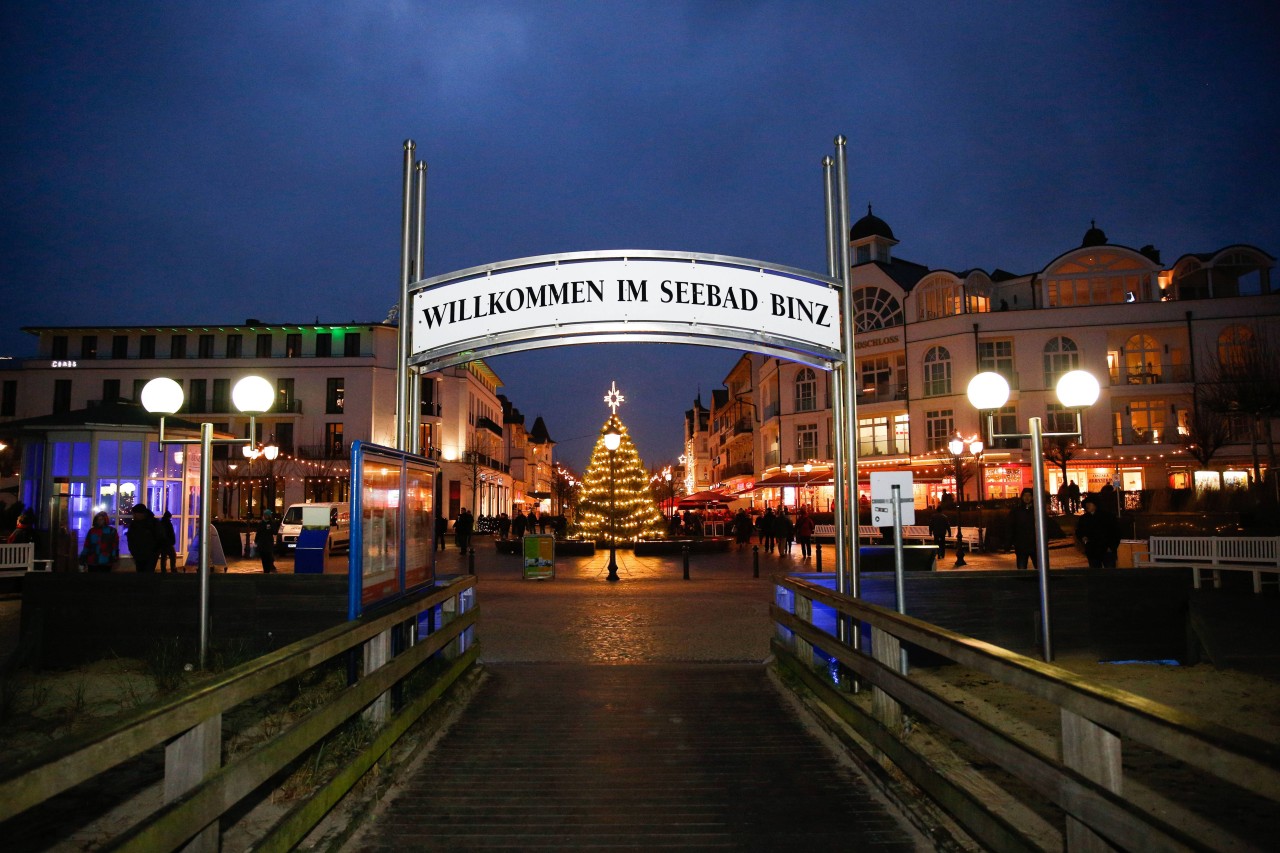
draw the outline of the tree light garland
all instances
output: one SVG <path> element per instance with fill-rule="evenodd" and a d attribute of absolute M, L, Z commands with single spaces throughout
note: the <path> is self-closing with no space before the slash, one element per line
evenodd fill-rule
<path fill-rule="evenodd" d="M 613 535 L 616 542 L 632 542 L 644 536 L 658 536 L 663 532 L 664 522 L 649 487 L 649 477 L 623 423 L 612 413 L 601 429 L 588 466 L 583 476 L 577 510 L 578 529 L 581 537 L 607 543 Z M 613 496 L 611 501 L 611 455 L 604 445 L 604 435 L 611 429 L 621 436 L 620 446 L 613 454 Z M 614 509 L 613 524 L 610 519 L 610 506 Z"/>

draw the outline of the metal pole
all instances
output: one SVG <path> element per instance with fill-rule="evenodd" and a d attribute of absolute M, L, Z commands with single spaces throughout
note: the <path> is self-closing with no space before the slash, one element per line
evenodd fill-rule
<path fill-rule="evenodd" d="M 903 545 L 903 537 L 900 506 L 901 500 L 901 485 L 891 485 L 892 518 L 894 533 L 894 557 L 895 589 L 898 613 L 905 615 L 905 571 Z M 900 670 L 903 675 L 907 674 L 908 668 L 907 652 L 905 648 L 900 648 Z"/>
<path fill-rule="evenodd" d="M 425 196 L 427 164 L 420 160 L 416 162 L 415 175 L 415 204 L 416 210 L 413 230 L 415 246 L 412 280 L 417 281 L 424 279 L 425 233 Z M 419 374 L 406 366 L 408 389 L 408 410 L 410 414 L 407 439 L 405 448 L 409 453 L 420 454 L 423 450 L 420 439 L 421 405 L 421 379 Z M 406 305 L 403 309 L 408 333 L 407 339 L 411 348 L 412 328 L 410 308 Z M 406 358 L 413 353 L 406 350 Z"/>
<path fill-rule="evenodd" d="M 213 424 L 206 422 L 200 424 L 200 504 L 198 516 L 199 534 L 198 572 L 199 578 L 199 669 L 204 670 L 206 666 L 209 637 L 210 570 L 209 532 L 211 525 L 211 503 L 209 499 L 211 490 L 211 455 L 213 436 Z"/>
<path fill-rule="evenodd" d="M 616 559 L 616 513 L 615 490 L 616 486 L 615 479 L 615 459 L 616 451 L 610 450 L 610 521 L 609 528 L 610 532 L 608 572 L 607 581 L 619 581 Z"/>
<path fill-rule="evenodd" d="M 412 251 L 412 191 L 415 143 L 412 139 L 404 141 L 402 204 L 401 263 L 398 342 L 396 373 L 396 449 L 407 450 L 410 419 L 408 409 L 407 380 L 411 325 L 408 287 L 410 279 Z"/>
<path fill-rule="evenodd" d="M 836 589 L 841 594 L 848 595 L 847 576 L 844 570 L 847 538 L 844 532 L 850 517 L 845 498 L 844 486 L 847 481 L 847 473 L 843 435 L 844 414 L 843 391 L 845 380 L 843 365 L 836 364 L 832 370 L 831 381 L 834 459 L 833 472 L 833 516 L 835 536 Z M 840 237 L 837 232 L 833 179 L 834 158 L 827 156 L 822 161 L 824 176 L 825 214 L 827 238 L 828 276 L 842 280 L 838 270 Z M 848 645 L 850 641 L 850 620 L 843 616 L 837 620 L 837 636 L 841 643 Z M 821 554 L 819 550 L 819 568 L 821 563 Z"/>
<path fill-rule="evenodd" d="M 1044 522 L 1046 515 L 1043 466 L 1042 426 L 1040 417 L 1030 417 L 1029 427 L 1033 464 L 1033 506 L 1035 514 L 1036 552 L 1036 566 L 1038 574 L 1043 658 L 1047 663 L 1053 660 L 1048 580 L 1049 576 L 1047 533 Z"/>
<path fill-rule="evenodd" d="M 843 387 L 844 409 L 841 421 L 841 439 L 844 443 L 850 522 L 848 532 L 850 545 L 847 561 L 840 569 L 848 573 L 847 584 L 849 595 L 855 598 L 860 597 L 859 558 L 857 531 L 859 520 L 857 456 L 854 438 L 856 434 L 857 414 L 855 389 L 856 365 L 854 341 L 849 245 L 849 210 L 848 206 L 846 138 L 839 134 L 835 139 L 839 239 L 838 243 L 839 277 L 843 284 L 842 295 L 842 342 L 845 370 Z M 858 648 L 858 635 L 854 634 L 854 648 Z"/>

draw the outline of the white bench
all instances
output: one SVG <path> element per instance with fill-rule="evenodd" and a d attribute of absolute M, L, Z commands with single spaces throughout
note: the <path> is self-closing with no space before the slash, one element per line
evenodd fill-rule
<path fill-rule="evenodd" d="M 904 527 L 903 536 L 904 540 L 932 543 L 933 539 L 926 526 L 911 525 Z M 981 547 L 983 530 L 977 527 L 961 527 L 960 532 L 961 537 L 971 551 Z M 879 542 L 881 538 L 881 529 L 872 525 L 859 525 L 858 530 L 859 541 L 865 542 Z M 814 539 L 835 541 L 835 525 L 816 525 L 814 533 Z M 952 542 L 955 537 L 949 537 L 947 542 Z"/>
<path fill-rule="evenodd" d="M 1192 570 L 1194 588 L 1201 588 L 1203 572 L 1211 576 L 1215 588 L 1221 588 L 1221 571 L 1246 571 L 1252 574 L 1254 593 L 1261 592 L 1264 573 L 1277 575 L 1264 582 L 1280 584 L 1280 537 L 1166 537 L 1156 536 L 1149 539 L 1146 553 L 1135 552 L 1134 567 L 1171 567 L 1188 568 Z"/>
<path fill-rule="evenodd" d="M 0 577 L 19 577 L 34 569 L 34 543 L 0 543 Z"/>

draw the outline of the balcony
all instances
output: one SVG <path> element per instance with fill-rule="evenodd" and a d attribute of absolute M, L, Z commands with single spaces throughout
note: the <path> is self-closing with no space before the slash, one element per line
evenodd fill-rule
<path fill-rule="evenodd" d="M 424 400 L 420 406 L 420 415 L 428 417 L 442 417 L 441 404 Z"/>
<path fill-rule="evenodd" d="M 315 460 L 345 460 L 347 456 L 347 449 L 344 442 L 335 442 L 334 444 L 304 445 L 298 445 L 298 457 L 302 459 Z"/>
<path fill-rule="evenodd" d="M 885 383 L 879 385 L 860 388 L 857 392 L 857 401 L 859 405 L 886 402 L 900 401 L 907 399 L 907 388 L 906 384 L 898 385 Z"/>
<path fill-rule="evenodd" d="M 723 480 L 735 476 L 751 476 L 754 472 L 754 467 L 752 463 L 744 461 L 733 463 L 718 469 L 715 475 L 716 479 Z"/>
<path fill-rule="evenodd" d="M 485 429 L 502 438 L 503 432 L 501 425 L 486 417 L 480 416 L 476 421 L 476 427 Z"/>
<path fill-rule="evenodd" d="M 1116 386 L 1190 382 L 1192 380 L 1190 366 L 1185 364 L 1149 364 L 1145 366 L 1133 365 L 1120 365 L 1113 367 L 1110 373 L 1110 385 Z"/>
<path fill-rule="evenodd" d="M 1131 427 L 1123 427 L 1113 431 L 1113 444 L 1117 446 L 1126 445 L 1175 445 L 1181 443 L 1181 438 L 1176 429 L 1135 429 Z"/>

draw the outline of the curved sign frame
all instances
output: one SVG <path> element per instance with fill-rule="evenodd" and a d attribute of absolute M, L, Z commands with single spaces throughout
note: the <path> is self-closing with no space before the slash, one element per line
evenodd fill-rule
<path fill-rule="evenodd" d="M 423 373 L 485 357 L 563 345 L 608 342 L 663 342 L 747 349 L 829 370 L 843 359 L 840 326 L 840 281 L 807 271 L 722 255 L 637 250 L 584 252 L 529 257 L 470 268 L 415 282 L 408 287 L 411 323 L 409 363 Z"/>

